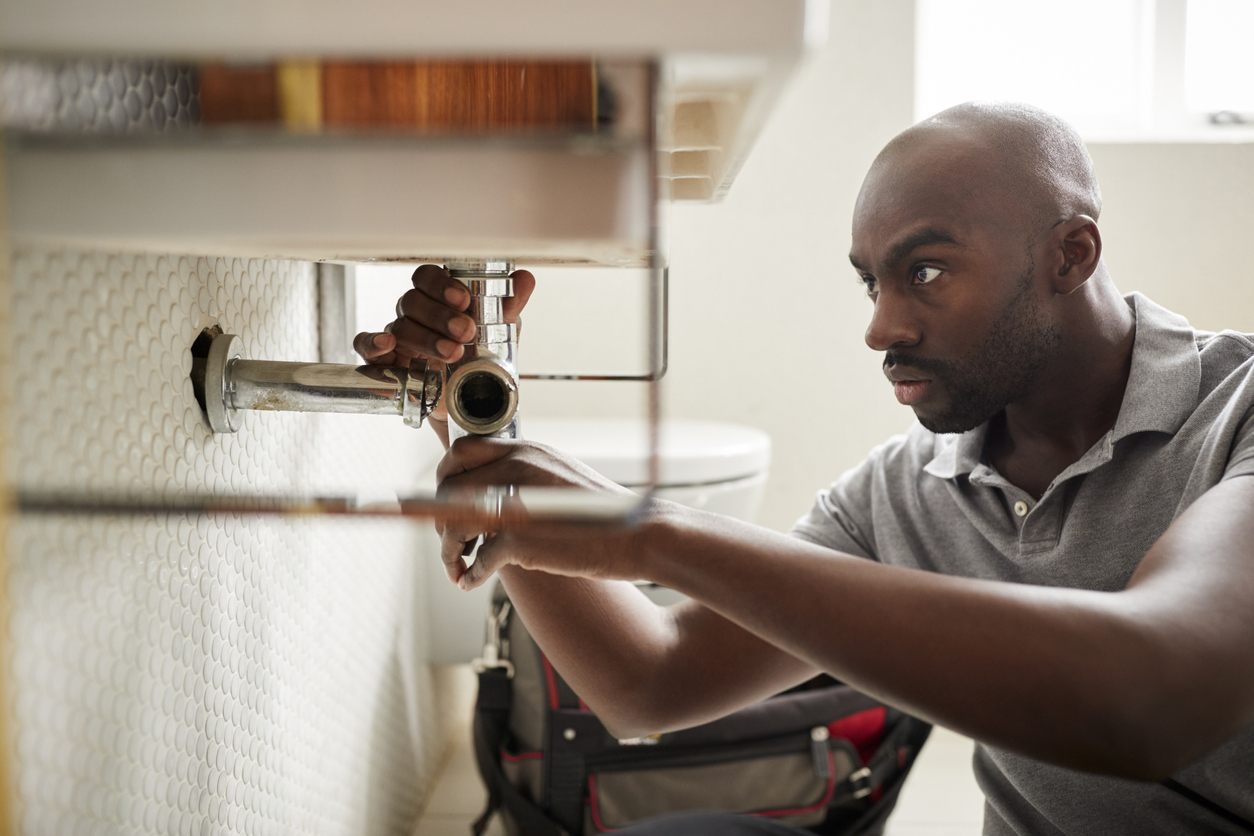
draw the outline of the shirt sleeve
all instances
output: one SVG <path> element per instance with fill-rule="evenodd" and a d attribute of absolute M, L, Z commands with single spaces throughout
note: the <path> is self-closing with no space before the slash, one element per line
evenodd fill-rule
<path fill-rule="evenodd" d="M 1232 447 L 1221 481 L 1239 476 L 1254 475 L 1254 404 L 1247 411 L 1236 433 Z M 1247 385 L 1254 387 L 1254 380 L 1247 380 Z"/>
<path fill-rule="evenodd" d="M 862 463 L 845 473 L 829 487 L 818 492 L 815 502 L 809 512 L 800 518 L 790 531 L 791 536 L 844 553 L 875 560 L 880 559 L 876 549 L 873 520 L 873 497 L 875 484 L 885 480 L 876 478 L 877 473 L 883 470 L 887 459 L 906 442 L 906 436 L 897 436 L 874 450 Z"/>
<path fill-rule="evenodd" d="M 1230 392 L 1225 393 L 1223 414 L 1218 417 L 1217 424 L 1234 428 L 1223 434 L 1229 439 L 1228 453 L 1220 481 L 1232 478 L 1254 474 L 1254 363 L 1252 335 L 1224 333 L 1219 336 L 1232 338 L 1221 343 L 1222 347 L 1240 346 L 1242 362 L 1224 382 L 1233 381 L 1234 385 Z"/>

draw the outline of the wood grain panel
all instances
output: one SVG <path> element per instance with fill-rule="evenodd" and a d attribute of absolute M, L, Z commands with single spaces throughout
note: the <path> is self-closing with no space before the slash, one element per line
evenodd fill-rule
<path fill-rule="evenodd" d="M 416 126 L 425 130 L 488 131 L 504 128 L 546 128 L 569 127 L 592 129 L 595 123 L 594 75 L 591 62 L 544 62 L 484 61 L 480 62 L 419 62 L 415 64 L 420 104 Z"/>
<path fill-rule="evenodd" d="M 321 128 L 394 128 L 439 133 L 486 133 L 533 129 L 594 130 L 596 122 L 595 75 L 592 61 L 407 61 L 326 61 L 321 63 Z M 292 85 L 280 85 L 275 65 L 247 67 L 209 63 L 199 68 L 202 121 L 207 124 L 283 124 L 282 115 L 292 110 L 284 100 Z"/>
<path fill-rule="evenodd" d="M 201 115 L 201 121 L 207 124 L 236 124 L 279 123 L 281 119 L 279 102 L 276 65 L 246 65 L 205 64 L 200 66 L 198 72 Z"/>
<path fill-rule="evenodd" d="M 323 65 L 322 88 L 324 124 L 338 126 L 413 126 L 418 124 L 419 102 L 418 81 L 413 62 L 328 62 Z"/>

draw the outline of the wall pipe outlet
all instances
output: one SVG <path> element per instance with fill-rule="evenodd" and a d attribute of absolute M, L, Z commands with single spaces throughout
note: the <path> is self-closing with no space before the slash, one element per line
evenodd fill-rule
<path fill-rule="evenodd" d="M 444 375 L 438 370 L 429 368 L 425 360 L 415 360 L 408 369 L 368 365 L 357 366 L 329 364 L 248 360 L 243 357 L 240 338 L 230 334 L 220 334 L 212 338 L 206 358 L 193 358 L 192 380 L 195 390 L 201 396 L 210 427 L 215 433 L 235 433 L 241 426 L 238 410 L 253 410 L 401 415 L 409 426 L 420 427 L 439 401 Z"/>

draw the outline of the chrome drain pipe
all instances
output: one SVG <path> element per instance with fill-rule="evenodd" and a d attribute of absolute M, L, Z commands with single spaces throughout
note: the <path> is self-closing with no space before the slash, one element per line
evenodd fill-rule
<path fill-rule="evenodd" d="M 424 360 L 416 360 L 407 368 L 250 360 L 243 357 L 240 338 L 230 334 L 218 334 L 211 339 L 206 358 L 194 358 L 191 376 L 196 394 L 205 410 L 211 429 L 217 433 L 235 433 L 241 426 L 238 410 L 247 410 L 400 415 L 409 426 L 420 427 L 440 398 L 444 375 L 438 370 L 429 368 Z"/>
<path fill-rule="evenodd" d="M 443 371 L 429 366 L 426 360 L 416 360 L 407 368 L 251 360 L 244 357 L 240 338 L 227 333 L 211 337 L 205 357 L 193 357 L 192 380 L 196 395 L 206 413 L 211 429 L 217 433 L 235 433 L 241 426 L 239 410 L 247 410 L 400 415 L 408 426 L 421 427 L 445 392 L 451 438 L 472 435 L 520 438 L 518 416 L 517 325 L 504 322 L 503 300 L 513 295 L 512 262 L 504 260 L 449 263 L 449 273 L 469 289 L 472 302 L 467 312 L 476 322 L 476 340 L 464 346 L 463 357 Z"/>

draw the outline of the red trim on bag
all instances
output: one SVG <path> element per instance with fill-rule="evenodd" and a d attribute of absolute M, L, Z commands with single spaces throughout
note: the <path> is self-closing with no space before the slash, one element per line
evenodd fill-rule
<path fill-rule="evenodd" d="M 744 813 L 748 816 L 779 818 L 816 812 L 827 806 L 833 797 L 836 785 L 836 768 L 834 751 L 830 750 L 827 752 L 828 766 L 828 775 L 825 793 L 818 802 L 805 807 L 791 808 Z M 588 778 L 590 815 L 594 826 L 601 832 L 615 832 L 619 829 L 608 827 L 601 821 L 597 797 L 596 776 L 589 773 Z"/>
<path fill-rule="evenodd" d="M 878 748 L 882 740 L 886 718 L 886 708 L 882 706 L 854 713 L 834 721 L 827 726 L 831 736 L 848 740 L 857 750 L 863 766 L 867 764 Z"/>
<path fill-rule="evenodd" d="M 579 698 L 578 704 L 580 711 L 590 711 L 589 706 L 584 702 L 582 698 Z"/>
<path fill-rule="evenodd" d="M 500 754 L 503 761 L 510 763 L 518 763 L 527 760 L 543 758 L 543 751 L 525 752 L 516 754 L 512 754 L 501 748 Z"/>
<path fill-rule="evenodd" d="M 560 708 L 560 701 L 554 669 L 546 655 L 542 654 L 541 655 L 548 695 L 548 700 L 550 709 L 556 710 Z"/>
<path fill-rule="evenodd" d="M 588 776 L 590 814 L 594 825 L 600 832 L 615 832 L 618 828 L 611 828 L 606 826 L 600 819 L 597 797 L 596 775 L 590 774 Z"/>

